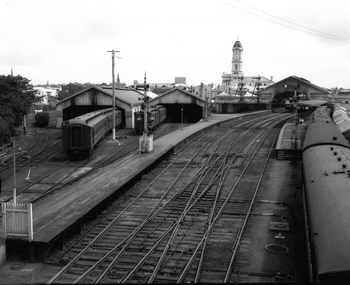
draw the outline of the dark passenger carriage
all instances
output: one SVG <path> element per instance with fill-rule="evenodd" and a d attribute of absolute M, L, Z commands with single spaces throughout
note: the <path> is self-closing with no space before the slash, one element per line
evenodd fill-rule
<path fill-rule="evenodd" d="M 62 128 L 63 140 L 63 147 L 69 157 L 77 156 L 81 157 L 90 155 L 96 146 L 113 128 L 113 109 L 111 108 L 91 112 L 63 122 Z M 120 127 L 122 123 L 122 112 L 118 110 L 115 110 L 115 120 L 116 128 Z"/>
<path fill-rule="evenodd" d="M 326 282 L 344 280 L 350 280 L 350 194 L 349 190 L 350 180 L 350 146 L 348 142 L 334 123 L 330 115 L 330 109 L 326 107 L 319 107 L 310 117 L 303 147 L 303 172 L 304 178 L 305 200 L 307 215 L 307 224 L 310 248 L 312 265 L 313 281 Z"/>

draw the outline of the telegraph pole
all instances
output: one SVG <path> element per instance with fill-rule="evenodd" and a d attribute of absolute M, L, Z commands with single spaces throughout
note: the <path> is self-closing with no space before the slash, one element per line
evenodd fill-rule
<path fill-rule="evenodd" d="M 113 131 L 112 129 L 113 135 L 112 134 L 114 142 L 115 140 L 115 126 L 116 128 L 115 119 L 115 81 L 114 66 L 114 62 L 115 52 L 120 52 L 118 51 L 113 50 L 111 51 L 106 51 L 112 53 L 112 86 L 113 86 L 112 88 L 113 112 Z"/>

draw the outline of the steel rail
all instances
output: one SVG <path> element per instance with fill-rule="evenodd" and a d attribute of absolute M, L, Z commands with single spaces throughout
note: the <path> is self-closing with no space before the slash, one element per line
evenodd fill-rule
<path fill-rule="evenodd" d="M 224 283 L 228 283 L 232 268 L 234 259 L 236 255 L 240 242 L 242 236 L 246 225 L 253 206 L 257 193 L 260 187 L 261 182 L 264 174 L 274 146 L 274 144 L 277 139 L 278 135 L 276 135 L 276 136 L 272 143 L 271 144 L 270 149 L 261 172 L 259 176 L 258 182 L 256 187 L 252 198 L 246 215 L 242 226 L 240 232 L 239 232 L 237 241 L 235 247 L 234 247 L 230 262 L 224 281 Z M 261 141 L 260 146 L 262 143 Z"/>
<path fill-rule="evenodd" d="M 233 192 L 236 188 L 246 171 L 250 164 L 254 158 L 254 156 L 259 149 L 257 146 L 256 150 L 251 157 L 242 171 L 235 183 L 230 190 L 226 198 L 215 217 L 209 225 L 208 223 L 208 228 L 206 233 L 204 234 L 202 239 L 193 253 L 190 261 L 185 268 L 182 273 L 177 282 L 177 283 L 181 283 L 185 277 L 188 271 L 201 247 L 207 240 L 216 223 L 225 207 L 229 200 Z M 196 276 L 196 280 L 198 281 L 199 277 L 200 276 Z M 262 140 L 259 145 L 260 146 L 263 142 Z M 198 275 L 198 273 L 195 274 Z"/>
<path fill-rule="evenodd" d="M 222 179 L 222 183 L 225 177 L 226 177 L 229 170 L 233 163 L 240 154 L 241 153 L 247 148 L 252 141 L 256 139 L 256 137 L 260 135 L 260 133 L 258 133 L 258 134 L 251 137 L 229 162 L 225 167 L 220 175 L 220 179 Z M 212 229 L 211 225 L 214 223 L 214 214 L 215 208 L 213 207 L 212 206 L 211 210 L 213 218 L 207 222 L 208 226 L 207 230 L 203 235 L 203 239 L 200 244 L 200 245 L 204 242 L 206 241 Z M 178 282 L 182 282 L 184 277 L 187 272 L 187 271 L 192 264 L 200 248 L 200 246 L 198 246 L 193 254 L 191 258 L 179 279 Z M 242 171 L 241 175 L 238 178 L 235 184 L 236 186 L 243 175 L 246 169 L 253 157 L 251 157 L 246 166 Z M 220 213 L 225 205 L 227 203 L 223 203 L 221 207 L 218 211 Z M 235 188 L 236 187 L 232 187 L 228 196 L 229 197 Z M 221 190 L 221 186 L 218 185 L 217 190 L 217 194 Z M 204 252 L 202 250 L 202 254 L 200 258 L 200 262 L 201 264 L 202 260 Z M 199 279 L 198 272 L 198 268 L 195 279 Z"/>
<path fill-rule="evenodd" d="M 218 197 L 219 199 L 219 195 L 222 185 L 223 181 L 225 178 L 229 169 L 236 158 L 239 154 L 243 150 L 245 146 L 239 151 L 235 158 L 231 159 L 231 160 L 228 166 L 227 166 L 225 174 L 224 175 L 224 170 L 221 174 L 221 175 L 218 186 L 217 187 L 216 198 L 214 201 L 213 207 L 211 208 L 209 220 L 208 224 L 209 223 L 210 224 L 213 218 L 217 201 Z M 199 265 L 195 279 L 195 282 L 198 282 L 200 266 L 201 266 L 203 257 L 204 250 L 203 248 L 199 263 Z M 246 145 L 248 145 L 251 140 L 256 139 L 256 136 L 249 140 Z M 224 159 L 226 160 L 227 159 L 227 155 Z M 228 154 L 229 149 L 228 147 L 227 152 Z M 204 243 L 204 247 L 205 249 L 205 245 Z M 265 120 L 264 124 L 266 122 Z M 256 135 L 259 136 L 259 135 L 260 134 Z M 208 236 L 209 235 L 205 236 L 208 237 Z"/>
<path fill-rule="evenodd" d="M 135 230 L 132 234 L 128 236 L 129 240 L 120 251 L 118 255 L 117 255 L 106 269 L 96 279 L 94 283 L 99 283 L 102 279 L 108 272 L 113 265 L 117 261 L 121 254 L 132 241 L 136 234 L 148 223 L 148 219 L 154 211 L 160 204 L 171 188 L 172 186 L 178 179 L 192 161 L 198 154 L 206 145 L 203 145 L 197 152 L 193 154 L 192 158 L 188 161 L 181 172 L 177 176 L 164 192 L 162 196 L 158 201 L 146 218 L 145 221 L 147 223 L 143 223 L 137 228 Z M 157 178 L 161 176 L 165 171 L 167 169 L 175 162 L 175 160 L 169 164 L 143 191 L 149 188 Z M 201 167 L 197 172 L 187 184 L 188 185 L 198 178 L 198 175 L 200 175 L 200 172 L 205 170 L 205 167 Z M 80 282 L 90 273 L 93 268 L 91 268 L 74 282 Z M 178 154 L 177 159 L 192 145 L 196 143 L 199 140 L 197 139 L 189 146 L 183 147 L 182 153 Z M 173 196 L 173 198 L 163 205 L 161 209 L 165 209 L 165 208 L 171 201 L 178 196 Z M 186 189 L 183 186 L 178 193 L 179 194 Z M 209 141 L 210 141 L 218 137 L 212 137 Z M 152 219 L 158 215 L 152 215 Z M 98 262 L 99 265 L 102 262 Z M 212 131 L 208 132 L 209 133 Z"/>
<path fill-rule="evenodd" d="M 210 182 L 208 183 L 209 187 L 213 184 L 216 179 L 218 174 L 224 166 L 227 156 L 228 152 L 232 147 L 236 143 L 237 143 L 242 136 L 245 131 L 243 131 L 239 134 L 237 136 L 234 140 L 232 140 L 226 151 L 222 153 L 211 163 L 209 163 L 213 155 L 219 146 L 219 143 L 233 131 L 229 132 L 226 132 L 226 136 L 219 141 L 217 141 L 216 147 L 212 151 L 209 157 L 205 163 L 207 170 L 214 166 L 217 161 L 225 154 L 224 158 Z M 148 282 L 148 283 L 152 283 L 160 267 L 162 262 L 166 255 L 168 251 L 172 246 L 173 239 L 178 233 L 179 228 L 185 216 L 183 212 L 179 218 L 180 222 L 174 230 L 172 236 L 169 240 L 164 250 L 163 251 L 162 255 L 157 264 Z M 189 208 L 192 197 L 194 196 L 199 188 L 200 184 L 203 180 L 208 171 L 202 173 L 200 178 L 197 183 L 195 188 L 192 193 L 190 198 L 188 200 L 185 210 Z"/>
<path fill-rule="evenodd" d="M 185 216 L 188 211 L 187 210 L 193 207 L 194 203 L 192 204 L 190 203 L 197 190 L 199 186 L 200 181 L 202 181 L 204 177 L 203 173 L 207 173 L 209 171 L 206 171 L 200 174 L 201 176 L 197 184 L 196 189 L 192 190 L 192 194 L 190 198 L 189 198 L 186 206 L 183 212 L 180 216 L 177 221 L 177 225 L 173 232 L 172 236 L 170 237 L 168 242 L 159 261 L 158 262 L 149 281 L 150 284 L 153 280 L 155 276 L 157 270 L 158 270 L 163 259 L 168 250 L 168 249 L 172 248 L 172 243 L 174 238 L 177 234 L 179 227 L 181 224 Z M 219 175 L 220 174 L 218 174 L 221 168 L 221 166 L 220 166 L 209 183 L 207 187 L 203 190 L 204 192 L 211 187 Z M 215 162 L 220 159 L 221 156 L 226 153 L 226 156 L 229 150 L 232 146 L 234 144 L 235 140 L 233 140 L 227 150 L 218 156 L 215 160 L 215 161 L 210 164 L 211 167 L 214 166 Z M 216 145 L 216 149 L 212 150 L 212 154 L 210 155 L 210 159 L 216 150 L 219 145 L 219 141 Z M 209 158 L 205 164 L 208 169 L 207 163 L 208 164 L 210 160 Z M 137 266 L 138 267 L 142 265 L 141 261 Z M 227 136 L 225 136 L 222 140 L 226 137 Z M 243 130 L 241 134 L 244 132 Z M 125 282 L 126 278 L 123 282 Z"/>
<path fill-rule="evenodd" d="M 48 141 L 49 137 L 48 132 L 46 132 L 45 142 L 44 144 L 38 152 L 30 157 L 30 159 L 27 159 L 27 161 L 21 165 L 18 165 L 16 170 L 17 172 L 21 170 L 27 166 L 29 164 L 33 162 L 35 157 L 47 149 L 44 148 L 48 145 Z M 33 149 L 33 147 L 37 142 L 37 133 L 39 132 L 36 132 L 36 135 L 34 140 L 27 150 L 26 151 L 28 155 L 29 151 Z M 4 180 L 14 175 L 13 171 L 3 177 Z M 11 165 L 10 165 L 3 167 L 0 172 L 1 172 L 11 167 Z M 22 157 L 24 152 L 22 152 L 18 157 Z M 17 155 L 16 154 L 16 158 L 17 160 Z"/>
<path fill-rule="evenodd" d="M 109 231 L 109 230 L 121 217 L 132 205 L 138 201 L 140 197 L 144 194 L 157 178 L 161 176 L 175 161 L 175 160 L 169 164 L 158 176 L 141 191 L 138 196 L 134 198 L 122 212 L 106 226 L 106 228 L 101 231 L 101 233 L 94 238 L 79 254 L 64 267 L 54 276 L 48 281 L 48 285 L 55 281 L 61 276 L 62 276 L 67 269 L 79 258 L 99 239 L 106 233 Z M 120 247 L 120 243 L 108 253 L 107 253 L 105 257 L 95 264 L 95 266 L 97 266 L 101 263 L 107 258 L 109 258 L 110 254 L 117 248 Z M 82 280 L 82 277 L 85 277 L 91 270 L 91 268 L 85 272 L 82 276 L 78 278 L 78 281 Z M 164 210 L 166 203 L 161 209 L 163 208 Z M 194 176 L 192 180 L 196 179 Z M 174 195 L 173 199 L 177 195 Z"/>
<path fill-rule="evenodd" d="M 233 143 L 232 141 L 229 146 L 227 148 L 219 157 L 225 154 L 225 156 L 220 166 L 214 175 L 214 176 L 207 186 L 207 189 L 211 187 L 213 181 L 217 179 L 219 177 L 221 181 L 222 180 L 222 176 L 224 172 L 226 176 L 230 167 L 235 160 L 238 156 L 240 152 L 242 152 L 251 141 L 256 138 L 259 134 L 254 136 L 247 142 L 230 162 L 225 168 L 225 162 L 229 151 L 232 147 Z M 165 255 L 170 248 L 172 248 L 172 245 L 174 237 L 177 236 L 178 231 L 181 224 L 184 218 L 184 214 L 182 214 L 179 219 L 179 221 L 178 225 L 174 230 L 172 237 L 169 240 L 163 251 L 163 253 L 156 266 L 148 282 L 151 283 L 153 282 L 156 274 L 160 267 L 160 265 L 165 256 Z M 214 206 L 212 209 L 211 213 L 214 213 L 216 204 L 214 200 Z M 187 205 L 185 209 L 188 208 L 191 200 L 191 196 L 188 201 Z M 220 187 L 217 187 L 217 193 L 219 193 Z M 216 152 L 214 148 L 213 153 Z M 193 192 L 197 191 L 195 189 Z M 219 182 L 220 185 L 220 180 Z M 204 189 L 203 192 L 205 191 Z M 210 222 L 210 217 L 209 220 Z"/>
<path fill-rule="evenodd" d="M 133 204 L 133 202 L 127 206 L 128 207 L 124 209 L 123 212 L 125 212 L 125 211 L 129 206 Z M 141 193 L 144 193 L 142 192 L 132 201 L 136 201 L 137 197 L 139 197 Z M 173 198 L 178 196 L 179 194 L 175 195 L 174 196 Z M 191 180 L 193 181 L 195 179 L 199 178 L 197 177 L 193 179 Z M 56 279 L 51 279 L 53 280 L 49 280 L 52 282 Z M 160 209 L 164 209 L 164 205 L 163 207 Z M 99 234 L 98 237 L 101 237 Z M 160 212 L 162 211 L 158 211 L 156 212 Z M 146 189 L 149 187 L 144 188 Z M 68 265 L 71 264 L 70 262 Z M 177 192 L 180 193 L 180 192 L 181 191 Z M 105 227 L 108 228 L 108 227 L 109 226 Z M 72 263 L 74 261 L 73 259 Z M 122 213 L 119 215 L 120 216 Z M 189 184 L 188 182 L 187 184 Z M 261 121 L 261 118 L 260 119 Z"/>

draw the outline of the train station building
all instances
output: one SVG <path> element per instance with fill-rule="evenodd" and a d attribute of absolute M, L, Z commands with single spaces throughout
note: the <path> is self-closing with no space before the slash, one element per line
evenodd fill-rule
<path fill-rule="evenodd" d="M 290 98 L 294 96 L 294 92 L 296 91 L 296 95 L 300 96 L 302 100 L 328 100 L 330 95 L 329 91 L 326 89 L 318 86 L 303 78 L 294 75 L 286 78 L 269 86 L 261 91 L 261 97 L 268 101 L 272 103 L 283 103 Z"/>

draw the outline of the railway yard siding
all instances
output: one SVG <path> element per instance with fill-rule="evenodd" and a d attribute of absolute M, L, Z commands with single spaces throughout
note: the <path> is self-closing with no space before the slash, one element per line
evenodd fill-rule
<path fill-rule="evenodd" d="M 296 267 L 305 265 L 298 254 L 295 255 L 292 224 L 300 221 L 302 214 L 294 207 L 298 202 L 301 191 L 301 161 L 291 165 L 290 161 L 272 159 L 269 163 L 262 182 L 261 190 L 256 198 L 259 203 L 255 203 L 252 210 L 252 219 L 248 224 L 242 240 L 236 264 L 240 264 L 235 276 L 230 282 L 261 282 L 263 277 L 265 282 L 290 282 L 294 281 Z M 154 152 L 140 155 L 136 151 L 121 159 L 97 170 L 92 174 L 67 187 L 62 188 L 59 192 L 44 198 L 37 202 L 33 208 L 34 222 L 34 242 L 49 242 L 55 238 L 113 193 L 145 170 L 171 150 L 175 151 L 193 136 L 197 135 L 223 121 L 242 116 L 242 114 L 234 115 L 213 115 L 208 121 L 186 126 L 154 141 Z M 33 284 L 47 282 L 49 278 L 41 272 L 56 272 L 58 267 L 37 265 L 41 270 L 32 271 Z M 16 275 L 15 271 L 9 269 L 10 263 L 0 268 L 0 277 L 10 273 Z M 108 139 L 106 143 L 106 148 L 113 148 L 114 142 Z M 88 167 L 77 170 L 81 172 L 88 171 Z M 53 177 L 46 177 L 47 182 L 52 182 Z M 282 276 L 274 273 L 279 271 L 284 272 Z M 260 272 L 260 276 L 255 276 L 253 272 Z M 291 211 L 293 221 L 289 220 Z M 21 278 L 16 279 L 17 284 Z M 23 281 L 29 281 L 23 277 Z M 301 234 L 300 239 L 304 239 Z"/>
<path fill-rule="evenodd" d="M 64 187 L 59 191 L 51 195 L 44 197 L 33 205 L 33 217 L 34 223 L 33 227 L 34 231 L 33 242 L 42 242 L 46 243 L 51 241 L 85 215 L 92 209 L 103 201 L 128 182 L 138 175 L 143 171 L 176 146 L 196 135 L 207 128 L 211 128 L 217 123 L 237 117 L 245 116 L 242 114 L 232 114 L 230 115 L 214 115 L 210 120 L 187 126 L 170 134 L 164 136 L 154 141 L 154 150 L 150 153 L 139 155 L 137 151 L 103 168 L 98 169 L 92 174 L 82 179 L 68 187 Z M 111 140 L 106 144 L 113 145 L 119 145 Z M 29 198 L 19 196 L 18 201 L 25 200 Z M 88 170 L 88 168 L 84 168 L 77 171 L 83 171 Z M 56 180 L 63 178 L 55 175 Z M 46 187 L 44 183 L 42 187 Z"/>

